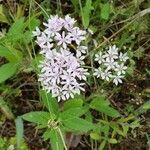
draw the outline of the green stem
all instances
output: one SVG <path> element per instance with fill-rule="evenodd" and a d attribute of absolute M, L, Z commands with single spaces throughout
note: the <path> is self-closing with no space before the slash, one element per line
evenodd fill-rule
<path fill-rule="evenodd" d="M 79 0 L 79 4 L 81 13 L 83 25 L 85 25 L 85 22 L 84 18 L 82 5 L 81 0 Z"/>
<path fill-rule="evenodd" d="M 42 6 L 34 0 L 34 3 L 38 5 L 38 6 L 45 14 L 49 19 L 49 16 Z"/>
<path fill-rule="evenodd" d="M 67 146 L 66 145 L 61 131 L 59 127 L 58 130 L 58 131 L 61 137 L 65 150 L 67 150 Z"/>

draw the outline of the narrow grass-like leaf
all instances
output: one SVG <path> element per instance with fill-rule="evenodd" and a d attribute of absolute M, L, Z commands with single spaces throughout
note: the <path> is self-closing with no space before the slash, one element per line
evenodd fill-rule
<path fill-rule="evenodd" d="M 81 8 L 82 21 L 85 28 L 87 28 L 89 25 L 91 12 L 93 8 L 92 4 L 92 0 L 86 0 L 86 3 L 84 7 L 83 8 L 82 10 Z"/>
<path fill-rule="evenodd" d="M 21 117 L 17 117 L 17 119 L 15 119 L 16 128 L 16 132 L 17 144 L 17 148 L 18 150 L 21 146 L 23 142 L 23 134 L 24 130 L 23 125 L 23 121 Z"/>
<path fill-rule="evenodd" d="M 101 142 L 99 148 L 99 150 L 104 150 L 106 143 L 105 139 L 104 141 Z"/>
<path fill-rule="evenodd" d="M 4 13 L 3 5 L 0 5 L 0 22 L 7 23 L 9 23 L 7 18 L 5 14 Z"/>
<path fill-rule="evenodd" d="M 78 9 L 79 0 L 71 0 L 72 3 L 75 8 L 76 12 Z"/>

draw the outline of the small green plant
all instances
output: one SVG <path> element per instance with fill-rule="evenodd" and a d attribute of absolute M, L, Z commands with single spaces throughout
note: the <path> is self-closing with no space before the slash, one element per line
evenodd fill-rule
<path fill-rule="evenodd" d="M 16 138 L 14 137 L 9 138 L 11 139 L 4 138 L 0 138 L 0 149 L 3 150 L 14 150 L 16 147 Z M 26 143 L 22 143 L 22 145 L 20 145 L 19 150 L 28 150 Z"/>
<path fill-rule="evenodd" d="M 41 91 L 40 94 L 43 102 L 48 111 L 29 112 L 29 113 L 23 115 L 22 118 L 27 121 L 37 124 L 37 128 L 45 128 L 45 133 L 44 131 L 43 136 L 44 140 L 50 140 L 52 148 L 52 149 L 56 150 L 67 149 L 67 147 L 65 141 L 65 135 L 69 132 L 76 133 L 74 134 L 81 133 L 86 133 L 91 130 L 95 128 L 95 126 L 92 122 L 87 120 L 83 118 L 84 114 L 88 111 L 87 107 L 83 105 L 83 99 L 80 97 L 75 98 L 72 100 L 66 102 L 62 108 L 59 108 L 57 101 L 53 98 L 52 98 L 50 94 L 45 93 L 45 91 Z"/>
<path fill-rule="evenodd" d="M 32 43 L 32 30 L 37 26 L 38 22 L 38 20 L 34 18 L 30 18 L 26 20 L 25 19 L 24 17 L 18 17 L 20 18 L 16 18 L 12 24 L 11 24 L 9 29 L 7 33 L 4 33 L 2 37 L 0 37 L 0 56 L 2 60 L 0 67 L 0 83 L 1 87 L 0 90 L 2 93 L 0 100 L 0 107 L 8 119 L 13 119 L 14 115 L 12 114 L 11 109 L 7 103 L 7 101 L 11 96 L 18 95 L 19 91 L 19 89 L 15 89 L 9 85 L 5 84 L 6 81 L 16 77 L 19 73 L 24 72 L 30 72 L 35 69 L 34 61 L 35 61 L 32 56 L 32 51 L 31 47 Z M 11 22 L 5 22 L 8 24 Z"/>
<path fill-rule="evenodd" d="M 120 114 L 117 110 L 110 106 L 110 102 L 103 96 L 94 96 L 92 99 L 90 106 L 90 108 L 91 108 L 101 113 L 102 113 L 102 120 L 101 117 L 96 119 L 97 123 L 96 124 L 96 128 L 91 132 L 90 137 L 95 140 L 99 141 L 101 143 L 99 147 L 100 150 L 103 150 L 107 144 L 108 143 L 112 144 L 116 144 L 122 141 L 123 138 L 127 137 L 127 136 L 129 129 L 133 129 L 135 128 L 132 124 L 138 119 L 133 114 L 129 114 L 126 118 L 125 116 Z M 139 120 L 138 121 L 139 123 Z M 138 125 L 139 127 L 139 124 Z"/>

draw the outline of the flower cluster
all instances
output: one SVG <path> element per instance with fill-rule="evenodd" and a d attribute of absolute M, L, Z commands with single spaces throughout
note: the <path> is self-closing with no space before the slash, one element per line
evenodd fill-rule
<path fill-rule="evenodd" d="M 87 47 L 83 45 L 83 41 L 85 40 L 86 32 L 82 30 L 75 26 L 75 20 L 68 15 L 65 16 L 65 18 L 58 17 L 57 15 L 53 16 L 50 16 L 49 20 L 48 18 L 48 23 L 43 23 L 45 28 L 46 29 L 42 32 L 37 26 L 36 31 L 33 31 L 33 35 L 36 36 L 36 42 L 40 47 L 41 49 L 40 54 L 44 55 L 44 60 L 40 62 L 39 66 L 41 70 L 41 74 L 39 76 L 39 81 L 41 81 L 43 88 L 47 90 L 47 92 L 51 92 L 53 97 L 57 97 L 59 102 L 62 98 L 62 100 L 65 100 L 71 98 L 69 97 L 73 98 L 75 94 L 80 94 L 80 91 L 84 91 L 83 85 L 84 85 L 83 81 L 85 81 L 88 74 L 87 69 L 83 68 L 85 55 L 87 52 Z"/>
<path fill-rule="evenodd" d="M 121 51 L 119 54 L 117 46 L 115 45 L 111 46 L 109 46 L 109 48 L 106 52 L 102 53 L 101 51 L 95 55 L 95 61 L 97 61 L 99 65 L 99 67 L 98 68 L 94 70 L 94 74 L 97 78 L 101 77 L 100 78 L 107 81 L 113 80 L 113 84 L 114 82 L 117 86 L 119 84 L 117 83 L 122 83 L 122 78 L 123 78 L 125 74 L 125 70 L 128 68 L 125 65 L 125 64 L 128 59 L 127 53 L 124 53 L 124 55 Z"/>
<path fill-rule="evenodd" d="M 80 90 L 84 91 L 84 89 L 82 86 L 85 84 L 77 81 L 86 80 L 86 75 L 88 75 L 88 73 L 86 69 L 82 68 L 80 64 L 77 60 L 75 56 L 73 56 L 73 54 L 67 50 L 61 49 L 61 51 L 59 52 L 57 52 L 54 50 L 48 52 L 44 61 L 42 61 L 39 67 L 41 68 L 41 73 L 39 76 L 39 82 L 40 80 L 42 84 L 45 89 L 49 92 L 51 91 L 53 97 L 58 97 L 58 101 L 62 100 L 61 99 L 65 100 L 71 98 L 69 97 L 73 98 L 75 94 L 80 94 Z"/>
<path fill-rule="evenodd" d="M 40 30 L 37 26 L 36 31 L 33 31 L 33 35 L 37 37 L 36 43 L 40 46 L 41 50 L 42 49 L 40 53 L 42 54 L 46 54 L 49 50 L 55 49 L 60 52 L 60 48 L 67 49 L 73 48 L 75 50 L 76 56 L 76 57 L 80 58 L 83 53 L 84 55 L 87 51 L 87 47 L 82 45 L 82 43 L 85 39 L 86 32 L 82 30 L 75 26 L 75 23 L 76 21 L 68 15 L 66 15 L 64 19 L 55 15 L 56 16 L 51 16 L 49 20 L 48 18 L 48 23 L 43 23 L 46 29 L 42 32 Z"/>

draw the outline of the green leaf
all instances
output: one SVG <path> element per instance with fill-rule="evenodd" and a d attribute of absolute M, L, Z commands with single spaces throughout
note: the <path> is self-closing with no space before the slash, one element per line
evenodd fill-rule
<path fill-rule="evenodd" d="M 109 3 L 104 3 L 106 4 L 101 4 L 101 18 L 107 20 L 108 20 L 110 12 L 110 7 Z"/>
<path fill-rule="evenodd" d="M 118 143 L 116 139 L 112 138 L 107 141 L 112 144 L 117 144 Z"/>
<path fill-rule="evenodd" d="M 131 123 L 130 124 L 130 128 L 134 129 L 140 127 L 140 119 L 138 119 L 136 120 Z"/>
<path fill-rule="evenodd" d="M 29 44 L 31 41 L 33 37 L 32 38 L 32 34 L 33 36 L 32 31 L 27 31 L 22 34 L 25 36 L 22 37 L 22 41 L 27 44 Z"/>
<path fill-rule="evenodd" d="M 55 119 L 55 115 L 53 114 L 48 113 L 50 112 L 35 111 L 37 112 L 30 112 L 23 115 L 22 118 L 27 121 L 41 125 L 45 125 L 46 128 L 47 125 L 49 120 L 54 120 Z"/>
<path fill-rule="evenodd" d="M 22 32 L 24 27 L 24 18 L 19 18 L 21 19 L 16 20 L 11 27 L 8 32 L 8 34 L 10 34 L 15 35 L 13 34 L 17 35 L 15 34 Z"/>
<path fill-rule="evenodd" d="M 131 42 L 132 40 L 132 35 L 131 37 L 129 32 L 124 32 L 121 37 L 118 43 L 119 48 L 120 47 L 124 47 L 122 46 L 124 45 Z"/>
<path fill-rule="evenodd" d="M 50 139 L 50 133 L 52 129 L 50 128 L 48 128 L 44 133 L 42 136 L 44 139 L 45 142 L 47 140 Z"/>
<path fill-rule="evenodd" d="M 33 16 L 29 19 L 31 20 L 28 20 L 27 24 L 28 28 L 32 31 L 35 30 L 36 27 L 40 25 L 40 20 L 36 18 L 34 17 L 36 16 Z"/>
<path fill-rule="evenodd" d="M 83 103 L 83 102 L 82 98 L 78 97 L 76 98 L 75 98 L 65 102 L 64 105 L 64 110 L 70 109 L 71 108 L 82 107 Z"/>
<path fill-rule="evenodd" d="M 1 83 L 13 76 L 16 72 L 17 70 L 18 65 L 14 63 L 9 63 L 2 65 L 0 68 L 0 83 Z"/>
<path fill-rule="evenodd" d="M 100 143 L 99 150 L 104 150 L 106 143 L 105 139 L 104 141 L 101 142 L 103 143 Z"/>
<path fill-rule="evenodd" d="M 24 29 L 24 18 L 19 18 L 21 19 L 16 20 L 14 24 L 13 24 L 9 30 L 7 35 L 10 41 L 15 42 L 23 38 L 24 37 L 23 33 Z"/>
<path fill-rule="evenodd" d="M 4 149 L 6 143 L 6 139 L 1 137 L 0 138 L 0 149 Z"/>
<path fill-rule="evenodd" d="M 71 0 L 72 3 L 75 8 L 75 11 L 79 10 L 78 9 L 79 0 Z"/>
<path fill-rule="evenodd" d="M 69 118 L 71 119 L 63 120 L 61 121 L 64 123 L 65 127 L 66 127 L 74 131 L 85 132 L 87 132 L 92 129 L 96 127 L 92 124 L 92 123 L 80 118 Z"/>
<path fill-rule="evenodd" d="M 86 3 L 82 10 L 81 9 L 82 21 L 84 26 L 86 29 L 89 25 L 91 12 L 93 10 L 92 1 L 93 0 L 86 0 Z"/>
<path fill-rule="evenodd" d="M 8 61 L 13 62 L 17 62 L 22 60 L 22 53 L 19 51 L 13 48 L 8 48 L 1 45 L 0 46 L 0 55 L 1 57 L 5 57 Z"/>
<path fill-rule="evenodd" d="M 92 122 L 93 120 L 93 115 L 91 113 L 93 112 L 87 111 L 85 114 L 85 119 L 88 121 Z M 89 108 L 88 109 L 89 111 Z"/>
<path fill-rule="evenodd" d="M 147 110 L 150 109 L 150 101 L 148 102 L 143 105 L 143 109 Z"/>
<path fill-rule="evenodd" d="M 129 126 L 126 126 L 122 125 L 123 131 L 123 136 L 126 137 L 129 130 Z"/>
<path fill-rule="evenodd" d="M 134 57 L 138 58 L 139 60 L 142 56 L 143 57 L 144 52 L 144 48 L 143 47 L 139 47 L 135 52 L 134 50 Z"/>
<path fill-rule="evenodd" d="M 110 128 L 109 125 L 105 124 L 106 125 L 102 126 L 100 130 L 102 131 L 100 132 L 103 132 L 106 138 L 108 137 Z"/>
<path fill-rule="evenodd" d="M 104 100 L 106 99 L 103 97 L 97 97 L 91 102 L 90 106 L 91 108 L 103 113 L 111 117 L 119 117 L 120 115 L 120 113 L 118 111 L 108 105 L 110 104 L 108 100 Z"/>
<path fill-rule="evenodd" d="M 77 107 L 79 108 L 71 108 L 67 110 L 62 112 L 60 115 L 60 117 L 63 121 L 71 118 L 78 117 L 84 114 L 84 109 L 82 108 Z"/>
<path fill-rule="evenodd" d="M 17 148 L 18 150 L 21 146 L 23 142 L 23 134 L 24 130 L 23 125 L 23 121 L 21 117 L 17 117 L 17 119 L 15 119 L 16 128 L 16 132 L 17 144 Z"/>
<path fill-rule="evenodd" d="M 144 113 L 150 109 L 150 101 L 148 101 L 146 102 L 136 110 L 135 111 L 136 116 L 138 114 L 139 115 L 143 113 Z"/>
<path fill-rule="evenodd" d="M 9 23 L 7 18 L 5 14 L 4 13 L 3 5 L 0 5 L 0 22 Z"/>
<path fill-rule="evenodd" d="M 49 133 L 50 141 L 52 149 L 53 150 L 64 150 L 64 145 L 59 132 L 57 131 L 59 130 L 56 130 L 52 129 Z"/>
<path fill-rule="evenodd" d="M 115 123 L 110 123 L 110 126 L 114 131 L 115 132 L 120 135 L 124 136 L 122 128 L 117 124 Z"/>
<path fill-rule="evenodd" d="M 60 114 L 59 113 L 59 108 L 58 101 L 54 98 L 50 95 L 52 94 L 45 92 L 47 91 L 41 90 L 40 92 L 40 96 L 42 101 L 44 105 L 49 111 L 50 112 L 55 114 L 56 115 Z"/>
<path fill-rule="evenodd" d="M 100 135 L 96 132 L 91 132 L 90 135 L 91 138 L 95 140 L 100 140 Z"/>

